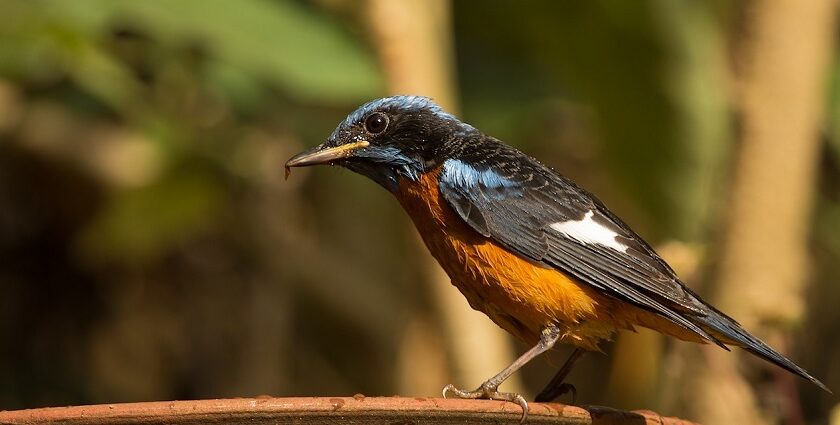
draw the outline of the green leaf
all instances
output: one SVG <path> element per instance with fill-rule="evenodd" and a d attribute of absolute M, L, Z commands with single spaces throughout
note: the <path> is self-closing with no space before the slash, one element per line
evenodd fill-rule
<path fill-rule="evenodd" d="M 207 50 L 213 58 L 262 78 L 283 88 L 293 96 L 314 101 L 352 101 L 373 96 L 382 91 L 381 78 L 372 55 L 361 47 L 360 43 L 342 29 L 339 24 L 294 2 L 271 2 L 260 0 L 242 0 L 234 2 L 222 0 L 186 0 L 172 1 L 152 0 L 116 2 L 61 0 L 48 3 L 57 16 L 65 16 L 87 27 L 103 30 L 106 23 L 120 23 L 132 25 L 149 32 L 164 42 L 184 44 L 194 43 Z"/>

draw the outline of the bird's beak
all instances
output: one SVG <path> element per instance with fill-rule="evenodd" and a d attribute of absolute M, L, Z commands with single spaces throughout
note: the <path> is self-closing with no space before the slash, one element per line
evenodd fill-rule
<path fill-rule="evenodd" d="M 369 146 L 369 142 L 364 140 L 354 142 L 332 147 L 326 147 L 322 144 L 294 156 L 287 161 L 285 165 L 285 177 L 288 178 L 292 167 L 302 167 L 330 163 L 334 161 L 346 158 L 350 156 L 357 150 Z"/>

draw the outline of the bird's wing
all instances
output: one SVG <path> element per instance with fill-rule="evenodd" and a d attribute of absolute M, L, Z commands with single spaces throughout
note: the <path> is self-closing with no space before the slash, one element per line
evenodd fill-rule
<path fill-rule="evenodd" d="M 473 149 L 470 154 L 463 153 L 445 161 L 440 175 L 440 189 L 443 196 L 465 221 L 478 232 L 495 240 L 508 249 L 534 262 L 560 270 L 605 293 L 656 313 L 718 345 L 724 345 L 690 318 L 709 314 L 709 308 L 695 297 L 680 281 L 672 270 L 643 240 L 593 196 L 537 161 L 497 141 L 480 155 Z"/>

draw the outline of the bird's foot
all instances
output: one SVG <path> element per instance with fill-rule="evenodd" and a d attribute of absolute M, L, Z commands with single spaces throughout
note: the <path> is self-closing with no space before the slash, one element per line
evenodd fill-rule
<path fill-rule="evenodd" d="M 567 393 L 571 393 L 571 404 L 574 405 L 575 403 L 577 392 L 574 385 L 567 383 L 563 383 L 558 386 L 546 388 L 535 397 L 535 402 L 550 402 Z"/>
<path fill-rule="evenodd" d="M 449 384 L 444 387 L 442 393 L 444 398 L 451 396 L 463 399 L 480 399 L 501 400 L 518 403 L 522 408 L 523 412 L 520 420 L 520 424 L 524 423 L 528 415 L 528 404 L 524 397 L 517 393 L 505 392 L 499 392 L 496 386 L 486 382 L 478 388 L 472 391 L 467 391 L 456 388 L 453 384 Z"/>

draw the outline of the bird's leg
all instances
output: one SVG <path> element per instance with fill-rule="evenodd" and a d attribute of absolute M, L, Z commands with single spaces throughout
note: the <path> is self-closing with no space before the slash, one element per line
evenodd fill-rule
<path fill-rule="evenodd" d="M 476 390 L 470 391 L 461 390 L 450 384 L 443 388 L 443 395 L 445 399 L 450 394 L 458 398 L 473 399 L 485 399 L 504 400 L 518 403 L 523 409 L 523 415 L 520 423 L 524 422 L 528 413 L 528 407 L 527 402 L 520 394 L 499 392 L 497 387 L 512 374 L 523 366 L 535 357 L 552 348 L 559 338 L 560 334 L 560 330 L 556 325 L 552 324 L 542 328 L 539 342 L 533 347 L 518 358 L 511 364 L 496 375 L 483 383 Z"/>
<path fill-rule="evenodd" d="M 576 361 L 580 359 L 585 352 L 582 348 L 576 348 L 571 354 L 563 365 L 542 391 L 535 397 L 535 402 L 550 402 L 568 392 L 572 392 L 572 404 L 576 395 L 576 390 L 573 385 L 563 382 L 571 370 Z"/>

